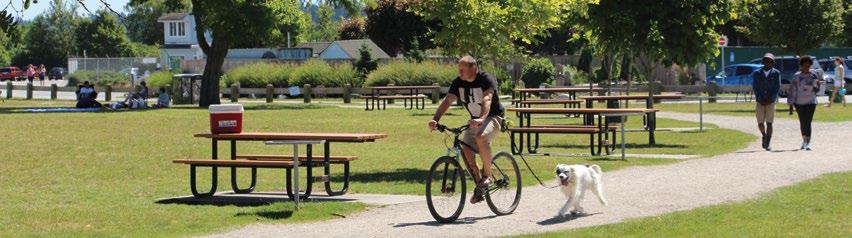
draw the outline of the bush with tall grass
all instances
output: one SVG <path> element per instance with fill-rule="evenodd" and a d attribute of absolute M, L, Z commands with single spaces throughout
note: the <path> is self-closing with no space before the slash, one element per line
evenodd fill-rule
<path fill-rule="evenodd" d="M 82 70 L 78 70 L 68 76 L 68 85 L 77 85 L 87 81 L 97 86 L 104 86 L 108 85 L 113 86 L 128 85 L 130 82 L 130 76 L 124 74 L 120 72 L 114 71 L 100 71 Z"/>
<path fill-rule="evenodd" d="M 371 86 L 384 86 L 392 83 L 398 86 L 422 86 L 431 85 L 436 82 L 442 86 L 449 86 L 452 81 L 457 75 L 457 70 L 454 65 L 437 63 L 438 62 L 426 61 L 419 63 L 400 61 L 397 61 L 379 66 L 379 68 L 368 75 L 366 85 Z"/>
<path fill-rule="evenodd" d="M 169 84 L 171 84 L 173 75 L 173 73 L 169 71 L 157 71 L 148 76 L 145 80 L 149 88 L 156 88 L 163 87 Z"/>
<path fill-rule="evenodd" d="M 267 84 L 271 84 L 275 87 L 287 87 L 289 84 L 290 77 L 294 67 L 288 64 L 277 64 L 265 62 L 261 62 L 238 67 L 231 70 L 224 74 L 222 78 L 222 86 L 229 87 L 235 83 L 239 83 L 240 87 L 249 88 L 265 88 Z"/>

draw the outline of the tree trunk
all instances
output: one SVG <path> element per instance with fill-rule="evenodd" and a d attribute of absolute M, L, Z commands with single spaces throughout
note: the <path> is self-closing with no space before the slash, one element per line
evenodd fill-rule
<path fill-rule="evenodd" d="M 630 92 L 631 80 L 631 71 L 630 73 L 631 65 L 631 61 L 630 57 L 626 54 L 624 54 L 622 58 L 621 68 L 620 73 L 620 80 L 624 81 L 628 84 L 627 85 L 626 89 L 627 91 L 628 96 Z"/>
<path fill-rule="evenodd" d="M 214 50 L 214 51 L 207 55 L 205 68 L 202 76 L 201 89 L 201 94 L 199 104 L 200 107 L 205 108 L 215 104 L 220 104 L 220 86 L 219 81 L 225 57 L 227 53 L 226 49 L 224 53 L 219 53 Z"/>

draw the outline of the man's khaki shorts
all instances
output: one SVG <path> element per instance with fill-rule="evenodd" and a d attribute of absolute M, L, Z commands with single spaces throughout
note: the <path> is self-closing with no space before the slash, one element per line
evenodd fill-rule
<path fill-rule="evenodd" d="M 494 137 L 501 131 L 501 120 L 498 116 L 492 116 L 487 118 L 479 128 L 471 128 L 466 131 L 463 140 L 464 143 L 470 145 L 474 150 L 478 151 L 478 148 L 475 137 L 479 135 L 484 135 L 486 139 L 489 146 Z"/>
<path fill-rule="evenodd" d="M 772 103 L 767 105 L 763 105 L 757 102 L 756 107 L 756 112 L 757 122 L 760 123 L 772 123 L 774 122 L 775 114 L 775 103 Z"/>

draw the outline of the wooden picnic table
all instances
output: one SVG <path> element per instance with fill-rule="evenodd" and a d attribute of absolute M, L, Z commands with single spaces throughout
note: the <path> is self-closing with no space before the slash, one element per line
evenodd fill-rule
<path fill-rule="evenodd" d="M 197 192 L 195 178 L 195 168 L 192 160 L 176 160 L 175 163 L 191 164 L 190 184 L 193 195 L 197 197 L 207 197 L 216 193 L 218 176 L 216 163 L 221 163 L 223 167 L 231 167 L 231 185 L 235 193 L 251 193 L 255 189 L 257 177 L 256 168 L 282 168 L 275 166 L 290 165 L 287 161 L 281 161 L 291 155 L 275 156 L 259 155 L 249 156 L 241 156 L 237 154 L 237 141 L 274 141 L 278 142 L 287 141 L 321 141 L 324 148 L 322 164 L 325 173 L 320 178 L 324 181 L 325 189 L 329 196 L 335 196 L 347 194 L 349 186 L 348 160 L 341 160 L 344 165 L 343 188 L 336 191 L 332 189 L 330 177 L 330 164 L 337 161 L 332 161 L 331 151 L 330 147 L 332 142 L 345 143 L 359 143 L 372 142 L 376 140 L 386 138 L 387 134 L 357 133 L 278 133 L 256 132 L 216 134 L 206 133 L 194 134 L 195 138 L 205 138 L 211 140 L 211 156 L 213 161 L 207 160 L 200 162 L 212 168 L 212 185 L 210 191 L 203 193 Z M 305 199 L 310 196 L 313 182 L 312 169 L 317 162 L 313 162 L 313 146 L 309 142 L 306 146 L 306 156 L 304 165 L 307 169 L 307 176 L 309 180 L 304 194 L 298 194 L 299 198 Z M 237 181 L 237 167 L 246 168 L 251 168 L 252 174 L 250 187 L 243 189 L 239 188 Z M 230 161 L 215 162 L 218 158 L 218 141 L 230 141 Z M 294 196 L 291 190 L 290 169 L 287 167 L 287 192 L 290 197 Z"/>
<path fill-rule="evenodd" d="M 587 108 L 509 108 L 508 111 L 512 111 L 518 113 L 519 117 L 519 127 L 524 128 L 532 128 L 532 114 L 555 114 L 559 115 L 574 114 L 584 115 L 584 126 L 592 126 L 597 127 L 596 133 L 598 136 L 598 149 L 596 153 L 593 144 L 594 137 L 590 137 L 591 151 L 592 156 L 601 154 L 603 138 L 609 130 L 609 120 L 604 121 L 605 118 L 611 115 L 614 117 L 622 117 L 626 115 L 639 114 L 652 114 L 658 111 L 657 109 L 646 109 L 642 108 L 630 109 Z M 523 135 L 526 134 L 527 150 L 531 153 L 536 153 L 539 146 L 539 137 L 538 133 L 530 132 L 532 133 L 519 133 L 519 141 L 521 141 L 520 150 L 523 150 Z M 654 130 L 649 130 L 649 137 L 653 138 L 654 134 Z M 532 136 L 529 134 L 536 134 L 535 139 L 535 143 L 532 143 Z M 597 118 L 597 123 L 593 123 L 595 115 Z M 514 137 L 511 142 L 514 143 Z"/>
<path fill-rule="evenodd" d="M 370 87 L 371 91 L 371 95 L 365 96 L 365 110 L 374 110 L 379 108 L 380 100 L 384 102 L 384 109 L 386 109 L 387 100 L 402 99 L 404 102 L 404 107 L 408 109 L 408 103 L 411 99 L 411 109 L 417 108 L 418 109 L 425 109 L 425 97 L 418 95 L 423 91 L 433 91 L 441 88 L 438 86 L 377 86 L 373 87 Z M 408 94 L 399 96 L 388 95 L 386 96 L 382 96 L 382 91 L 389 91 L 393 92 L 404 91 L 408 91 Z"/>
<path fill-rule="evenodd" d="M 527 101 L 528 94 L 537 93 L 569 93 L 569 99 L 573 100 L 577 99 L 577 93 L 580 92 L 592 93 L 597 92 L 603 92 L 607 90 L 603 88 L 598 88 L 578 87 L 560 87 L 558 88 L 522 88 L 513 90 L 512 98 L 515 99 L 517 92 L 519 94 L 517 98 L 521 101 Z"/>
<path fill-rule="evenodd" d="M 681 94 L 662 94 L 653 96 L 645 95 L 623 95 L 601 96 L 585 96 L 580 98 L 586 102 L 586 108 L 593 108 L 594 101 L 617 101 L 640 100 L 645 100 L 647 109 L 653 109 L 654 101 L 658 99 L 667 100 L 677 100 L 685 98 L 685 95 Z M 656 112 L 651 113 L 647 113 L 643 122 L 650 133 L 649 136 L 649 144 L 655 145 L 655 138 L 653 133 L 656 127 Z"/>

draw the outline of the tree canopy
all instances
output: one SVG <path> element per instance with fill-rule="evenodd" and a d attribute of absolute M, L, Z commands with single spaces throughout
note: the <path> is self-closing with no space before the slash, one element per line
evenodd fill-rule
<path fill-rule="evenodd" d="M 809 50 L 816 48 L 841 33 L 843 28 L 843 16 L 846 10 L 841 0 L 779 0 L 767 1 L 745 0 L 743 19 L 745 26 L 737 28 L 747 34 L 750 38 L 762 43 L 782 48 L 797 54 L 803 54 Z"/>

